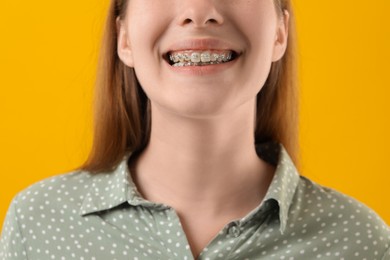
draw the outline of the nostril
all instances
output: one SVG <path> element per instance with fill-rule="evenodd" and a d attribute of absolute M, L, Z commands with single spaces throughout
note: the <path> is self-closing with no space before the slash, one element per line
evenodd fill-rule
<path fill-rule="evenodd" d="M 207 15 L 201 14 L 199 15 L 195 14 L 192 14 L 182 17 L 180 24 L 181 22 L 181 25 L 190 25 L 192 24 L 196 26 L 214 25 L 218 25 L 223 23 L 223 17 L 218 14 L 211 14 Z"/>
<path fill-rule="evenodd" d="M 207 20 L 206 23 L 210 23 L 215 24 L 219 22 L 217 20 L 212 18 L 212 19 Z"/>
<path fill-rule="evenodd" d="M 188 24 L 192 23 L 192 20 L 188 18 L 184 20 L 183 23 L 184 24 Z"/>

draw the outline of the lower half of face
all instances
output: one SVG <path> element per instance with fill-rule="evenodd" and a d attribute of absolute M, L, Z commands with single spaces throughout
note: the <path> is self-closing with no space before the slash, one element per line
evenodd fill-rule
<path fill-rule="evenodd" d="M 218 1 L 214 2 L 202 0 L 196 1 L 188 1 L 170 0 L 172 5 L 169 10 L 155 7 L 159 2 L 154 2 L 153 7 L 148 2 L 134 1 L 130 8 L 130 38 L 136 75 L 142 87 L 149 98 L 153 107 L 163 108 L 174 113 L 188 117 L 210 117 L 230 113 L 245 103 L 254 101 L 267 78 L 271 66 L 275 36 L 275 27 L 276 15 L 272 0 L 260 1 L 250 1 L 237 5 L 241 1 Z M 196 66 L 177 66 L 174 61 L 175 57 L 168 57 L 164 56 L 161 49 L 181 39 L 183 35 L 192 37 L 192 33 L 197 37 L 205 35 L 226 40 L 234 45 L 238 52 L 232 54 L 232 59 L 223 60 L 219 55 L 224 54 L 211 51 L 189 51 L 186 59 L 192 61 L 207 60 L 206 65 Z M 203 19 L 214 18 L 219 25 L 195 30 L 192 26 Z M 194 23 L 187 24 L 181 21 L 186 17 Z M 192 13 L 184 13 L 192 7 Z M 176 63 L 183 58 L 176 57 Z M 214 59 L 213 65 L 208 63 Z"/>
<path fill-rule="evenodd" d="M 251 56 L 251 53 L 244 53 L 229 62 L 213 65 L 177 67 L 170 64 L 165 60 L 161 60 L 150 58 L 149 61 L 156 61 L 157 64 L 144 61 L 138 64 L 135 58 L 135 70 L 138 81 L 151 101 L 152 106 L 163 108 L 168 111 L 188 117 L 211 117 L 221 115 L 227 113 L 231 113 L 238 107 L 248 102 L 253 102 L 266 81 L 271 65 L 271 57 L 265 53 L 265 55 Z"/>

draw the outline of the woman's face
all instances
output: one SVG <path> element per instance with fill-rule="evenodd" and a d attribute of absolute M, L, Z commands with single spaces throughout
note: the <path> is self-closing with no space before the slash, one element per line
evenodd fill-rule
<path fill-rule="evenodd" d="M 152 109 L 161 109 L 189 117 L 207 117 L 230 113 L 244 103 L 253 102 L 257 94 L 261 89 L 268 75 L 271 63 L 281 58 L 286 48 L 287 36 L 288 13 L 286 12 L 284 18 L 277 15 L 273 0 L 129 0 L 125 19 L 118 22 L 119 33 L 118 42 L 118 55 L 126 65 L 134 68 L 140 84 L 151 101 Z"/>

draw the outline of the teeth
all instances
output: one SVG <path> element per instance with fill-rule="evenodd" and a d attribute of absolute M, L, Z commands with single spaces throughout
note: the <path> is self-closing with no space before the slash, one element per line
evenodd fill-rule
<path fill-rule="evenodd" d="M 230 61 L 232 58 L 232 51 L 215 52 L 211 51 L 198 52 L 194 51 L 186 51 L 182 52 L 174 52 L 169 55 L 169 59 L 174 63 L 173 66 L 197 66 L 214 64 L 218 64 Z"/>
<path fill-rule="evenodd" d="M 217 61 L 217 60 L 219 56 L 218 54 L 212 54 L 211 57 L 211 61 L 213 62 Z"/>
<path fill-rule="evenodd" d="M 170 55 L 170 60 L 174 62 L 174 63 L 178 63 L 179 62 L 179 58 L 178 55 Z"/>
<path fill-rule="evenodd" d="M 195 52 L 191 54 L 191 62 L 198 63 L 201 61 L 201 54 L 197 52 Z"/>
<path fill-rule="evenodd" d="M 203 52 L 201 55 L 201 61 L 204 62 L 210 62 L 211 60 L 210 53 L 208 52 Z"/>
<path fill-rule="evenodd" d="M 184 54 L 185 60 L 186 61 L 188 62 L 191 61 L 191 56 L 187 53 Z"/>
<path fill-rule="evenodd" d="M 183 62 L 185 58 L 183 54 L 179 54 L 178 57 L 180 62 Z"/>

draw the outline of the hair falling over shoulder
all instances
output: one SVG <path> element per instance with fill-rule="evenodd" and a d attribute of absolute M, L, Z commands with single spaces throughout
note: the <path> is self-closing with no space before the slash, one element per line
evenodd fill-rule
<path fill-rule="evenodd" d="M 150 134 L 151 123 L 149 100 L 138 82 L 133 68 L 127 67 L 119 58 L 117 52 L 117 32 L 116 21 L 117 17 L 124 18 L 128 0 L 111 0 L 103 34 L 97 71 L 94 104 L 94 124 L 92 149 L 85 163 L 78 168 L 95 173 L 111 170 L 122 160 L 124 155 L 130 152 L 140 152 L 146 147 Z M 255 139 L 256 143 L 271 141 L 281 142 L 298 168 L 299 166 L 299 139 L 298 135 L 299 113 L 299 100 L 297 72 L 296 41 L 296 33 L 293 12 L 290 0 L 275 0 L 275 7 L 279 15 L 283 15 L 283 11 L 287 10 L 290 14 L 288 43 L 286 51 L 282 59 L 272 64 L 270 72 L 265 84 L 257 97 L 257 110 L 255 130 Z"/>

